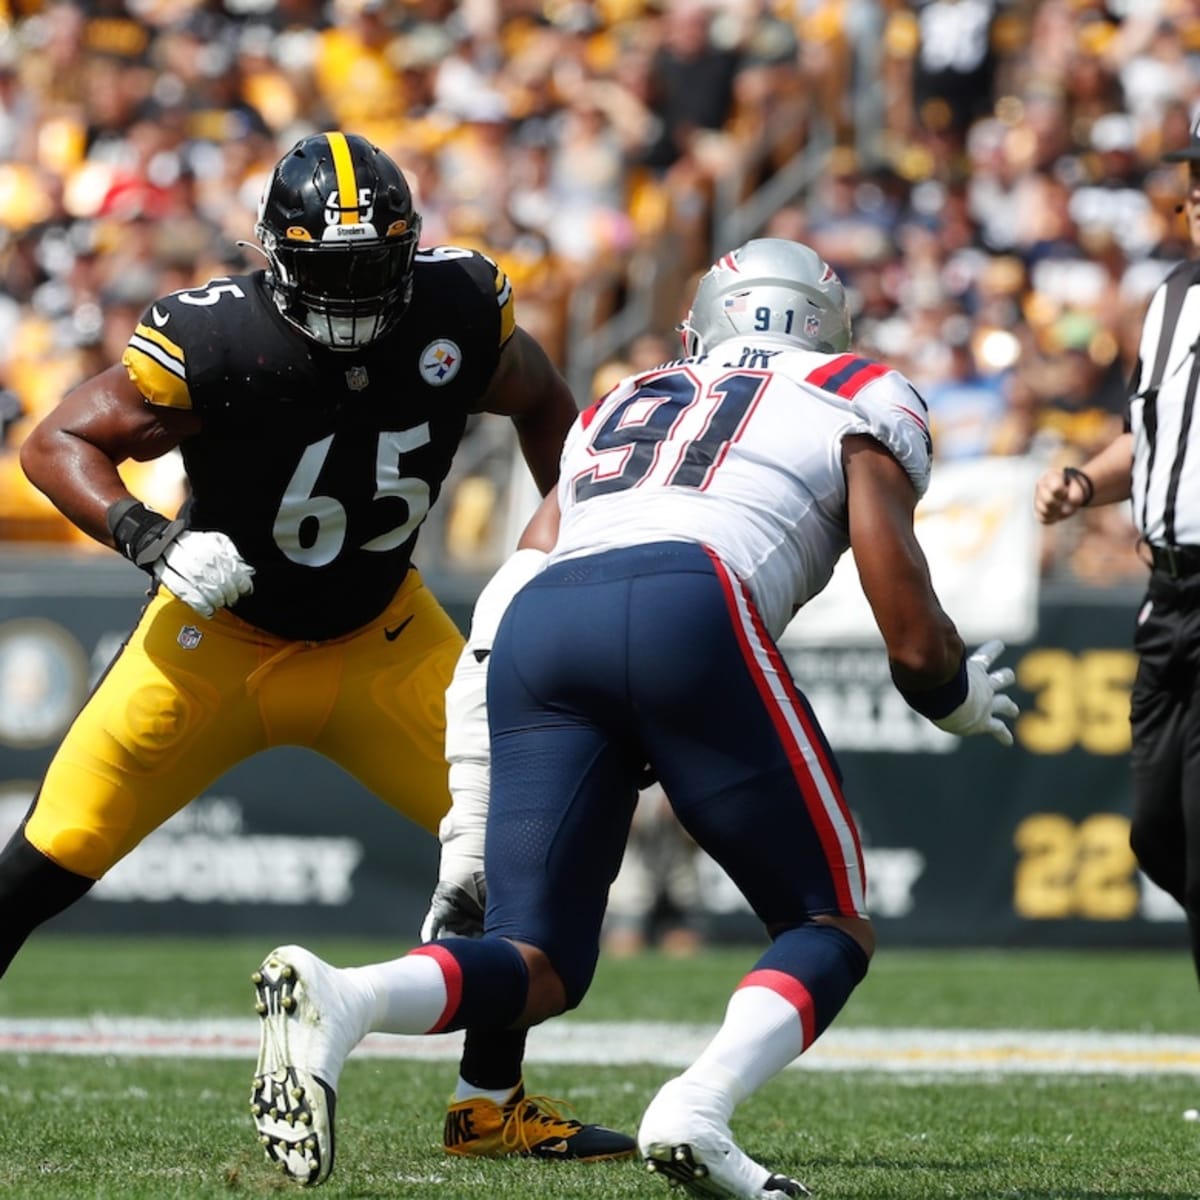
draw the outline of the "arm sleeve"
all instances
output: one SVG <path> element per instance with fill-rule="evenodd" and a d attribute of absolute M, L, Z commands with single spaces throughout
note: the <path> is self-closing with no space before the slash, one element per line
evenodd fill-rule
<path fill-rule="evenodd" d="M 476 600 L 469 635 L 446 693 L 446 754 L 449 764 L 451 807 L 439 825 L 439 840 L 443 844 L 439 878 L 455 880 L 482 869 L 484 840 L 490 791 L 489 738 L 486 701 L 487 683 L 487 662 L 496 630 L 511 599 L 540 569 L 547 555 L 536 549 L 517 550 L 494 575 Z"/>

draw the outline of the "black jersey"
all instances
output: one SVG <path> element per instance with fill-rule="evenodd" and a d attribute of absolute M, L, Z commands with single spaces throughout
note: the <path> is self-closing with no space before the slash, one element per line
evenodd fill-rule
<path fill-rule="evenodd" d="M 226 533 L 255 572 L 253 593 L 239 599 L 232 612 L 258 627 L 290 639 L 322 640 L 348 633 L 381 614 L 407 572 L 420 524 L 439 493 L 466 424 L 494 374 L 501 349 L 514 329 L 512 293 L 506 275 L 484 255 L 453 247 L 439 247 L 417 253 L 412 304 L 395 329 L 360 351 L 333 351 L 310 340 L 281 317 L 267 288 L 265 272 L 215 279 L 202 288 L 172 293 L 148 307 L 129 342 L 122 361 L 149 404 L 196 411 L 202 429 L 180 445 L 191 493 L 186 512 L 189 528 Z"/>

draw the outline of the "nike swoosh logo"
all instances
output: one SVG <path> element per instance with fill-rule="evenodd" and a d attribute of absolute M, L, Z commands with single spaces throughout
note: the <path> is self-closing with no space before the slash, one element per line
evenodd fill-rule
<path fill-rule="evenodd" d="M 170 318 L 170 314 L 163 312 L 157 305 L 153 305 L 151 313 L 155 326 L 161 328 L 167 324 Z"/>
<path fill-rule="evenodd" d="M 413 619 L 411 615 L 395 627 L 391 629 L 384 628 L 385 637 L 389 642 L 394 641 Z"/>

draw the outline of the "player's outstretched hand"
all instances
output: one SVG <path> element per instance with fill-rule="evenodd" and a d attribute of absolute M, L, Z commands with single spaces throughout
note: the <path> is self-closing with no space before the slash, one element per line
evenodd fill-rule
<path fill-rule="evenodd" d="M 174 595 L 202 616 L 211 617 L 216 609 L 234 604 L 240 596 L 252 592 L 254 569 L 241 556 L 232 540 L 222 533 L 209 531 L 184 531 L 168 545 L 152 567 L 155 578 Z"/>
<path fill-rule="evenodd" d="M 1013 699 L 1001 692 L 1015 681 L 1014 672 L 1008 668 L 991 671 L 993 663 L 1004 652 L 1004 643 L 993 639 L 980 646 L 967 660 L 968 695 L 963 703 L 945 717 L 935 720 L 934 724 L 945 731 L 962 736 L 989 733 L 1005 746 L 1013 745 L 1012 729 L 1004 722 L 1014 720 L 1020 711 Z"/>

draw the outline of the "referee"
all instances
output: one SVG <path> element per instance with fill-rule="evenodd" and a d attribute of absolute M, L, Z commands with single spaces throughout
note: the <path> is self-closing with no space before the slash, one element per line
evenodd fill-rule
<path fill-rule="evenodd" d="M 1194 964 L 1200 977 L 1200 417 L 1196 404 L 1200 373 L 1200 260 L 1179 264 L 1154 293 L 1145 317 L 1124 432 L 1081 467 L 1045 471 L 1036 484 L 1034 504 L 1039 521 L 1049 525 L 1071 516 L 1082 507 L 1131 499 L 1133 517 L 1151 564 L 1147 595 L 1138 612 L 1134 644 L 1139 663 L 1131 701 L 1133 804 L 1131 847 L 1145 874 L 1180 903 L 1187 915 Z M 1186 218 L 1192 246 L 1200 249 L 1200 122 L 1196 123 L 1186 147 L 1163 158 L 1187 164 Z"/>

